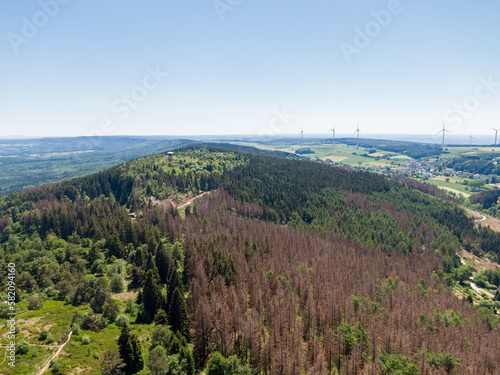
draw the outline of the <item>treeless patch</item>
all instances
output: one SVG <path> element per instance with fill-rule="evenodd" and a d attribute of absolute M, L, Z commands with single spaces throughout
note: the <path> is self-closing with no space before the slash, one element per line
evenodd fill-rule
<path fill-rule="evenodd" d="M 500 265 L 494 263 L 489 260 L 484 258 L 480 258 L 465 250 L 462 250 L 462 255 L 465 260 L 473 264 L 478 267 L 480 271 L 487 269 L 496 269 L 500 268 Z"/>
<path fill-rule="evenodd" d="M 125 292 L 118 293 L 113 295 L 112 298 L 116 300 L 124 301 L 130 299 L 134 299 L 134 301 L 137 297 L 138 291 L 123 291 Z"/>
<path fill-rule="evenodd" d="M 467 212 L 473 216 L 475 221 L 477 225 L 481 224 L 481 226 L 488 227 L 495 231 L 500 232 L 500 219 L 495 218 L 488 215 L 479 213 L 480 212 L 473 211 L 469 209 L 466 209 Z"/>
<path fill-rule="evenodd" d="M 27 327 L 31 327 L 33 326 L 41 320 L 41 317 L 36 317 L 24 321 L 23 324 L 27 326 Z"/>
<path fill-rule="evenodd" d="M 52 324 L 48 324 L 44 326 L 44 329 L 48 331 L 49 330 L 51 330 L 49 329 L 57 324 L 53 323 Z"/>

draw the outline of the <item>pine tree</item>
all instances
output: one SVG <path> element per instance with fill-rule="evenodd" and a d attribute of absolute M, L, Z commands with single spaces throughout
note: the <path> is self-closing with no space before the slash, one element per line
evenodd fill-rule
<path fill-rule="evenodd" d="M 169 280 L 171 276 L 172 271 L 175 270 L 175 264 L 172 257 L 171 252 L 165 248 L 163 244 L 161 243 L 158 250 L 157 254 L 155 258 L 155 262 L 157 267 L 160 278 L 161 284 L 166 284 Z"/>
<path fill-rule="evenodd" d="M 185 336 L 187 335 L 188 331 L 188 320 L 187 313 L 186 302 L 184 297 L 178 288 L 176 288 L 172 296 L 169 307 L 169 318 L 171 327 L 174 332 L 178 332 Z"/>
<path fill-rule="evenodd" d="M 196 366 L 193 354 L 191 349 L 187 347 L 183 346 L 180 350 L 180 354 L 183 371 L 188 375 L 194 375 L 196 372 Z"/>
<path fill-rule="evenodd" d="M 146 266 L 146 269 L 147 271 L 152 270 L 154 275 L 156 279 L 160 280 L 159 276 L 158 269 L 154 261 L 152 254 L 150 252 Z"/>
<path fill-rule="evenodd" d="M 142 301 L 144 305 L 145 310 L 149 313 L 151 317 L 155 317 L 158 310 L 161 306 L 162 302 L 162 295 L 160 287 L 158 283 L 158 278 L 154 276 L 153 270 L 148 270 L 145 278 L 142 296 Z"/>
<path fill-rule="evenodd" d="M 175 289 L 177 288 L 181 291 L 183 290 L 182 283 L 181 279 L 178 272 L 174 269 L 169 278 L 167 288 L 167 296 L 166 300 L 169 304 L 172 299 Z"/>
<path fill-rule="evenodd" d="M 121 335 L 119 336 L 118 343 L 120 356 L 126 365 L 126 372 L 134 373 L 142 369 L 144 365 L 143 361 L 142 354 L 141 346 L 136 335 L 132 334 L 131 330 L 129 326 L 124 326 L 121 331 Z"/>

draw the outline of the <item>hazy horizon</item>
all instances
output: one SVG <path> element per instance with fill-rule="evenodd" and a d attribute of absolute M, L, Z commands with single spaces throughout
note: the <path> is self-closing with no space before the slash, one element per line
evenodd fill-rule
<path fill-rule="evenodd" d="M 133 135 L 117 134 L 115 135 L 103 135 L 103 137 L 119 137 L 142 138 L 177 139 L 184 139 L 196 141 L 213 140 L 231 140 L 234 138 L 244 141 L 264 141 L 286 139 L 300 139 L 298 134 L 280 134 L 269 136 L 262 136 L 255 134 L 236 134 L 204 135 L 200 134 L 196 135 L 151 135 L 139 134 Z M 359 139 L 373 139 L 422 143 L 441 145 L 442 140 L 442 136 L 438 134 L 362 134 Z M 447 133 L 445 145 L 469 145 L 471 142 L 473 146 L 493 146 L 495 139 L 494 135 L 490 135 L 472 134 L 472 143 L 469 135 L 451 134 Z M 0 136 L 0 140 L 11 140 L 16 141 L 40 139 L 75 138 L 84 137 L 86 136 L 67 137 L 63 136 L 59 137 L 55 136 L 36 137 L 13 135 L 15 136 Z M 313 140 L 322 139 L 326 141 L 332 138 L 332 133 L 304 133 L 304 140 Z M 336 133 L 336 139 L 356 139 L 355 135 L 348 133 Z"/>

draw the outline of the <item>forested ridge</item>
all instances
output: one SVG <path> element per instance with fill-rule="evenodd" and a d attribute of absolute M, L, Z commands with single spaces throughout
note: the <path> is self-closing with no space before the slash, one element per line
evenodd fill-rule
<path fill-rule="evenodd" d="M 446 163 L 446 166 L 458 170 L 476 174 L 483 174 L 487 175 L 492 174 L 500 175 L 500 166 L 497 162 L 495 153 L 491 153 L 490 155 L 478 156 L 473 155 L 463 156 L 454 159 Z"/>
<path fill-rule="evenodd" d="M 494 315 L 495 301 L 478 308 L 454 296 L 449 286 L 456 282 L 462 248 L 481 254 L 499 255 L 500 235 L 477 227 L 455 204 L 415 189 L 415 184 L 369 173 L 248 152 L 247 148 L 197 146 L 176 150 L 174 155 L 160 154 L 134 160 L 96 174 L 6 196 L 0 200 L 0 274 L 5 281 L 8 263 L 16 263 L 19 312 L 41 309 L 53 301 L 76 307 L 70 323 L 74 339 L 83 342 L 97 332 L 118 332 L 111 343 L 88 359 L 88 373 L 216 374 L 377 374 L 476 373 L 497 374 L 500 369 L 500 342 L 499 319 Z M 194 196 L 210 191 L 181 210 L 160 202 Z M 18 357 L 28 365 L 36 361 L 32 348 Z M 68 372 L 77 365 L 62 360 L 55 374 Z M 126 289 L 134 297 L 122 302 L 117 296 Z M 485 282 L 496 282 L 496 274 L 484 274 Z M 6 306 L 0 306 L 0 316 L 6 319 Z"/>

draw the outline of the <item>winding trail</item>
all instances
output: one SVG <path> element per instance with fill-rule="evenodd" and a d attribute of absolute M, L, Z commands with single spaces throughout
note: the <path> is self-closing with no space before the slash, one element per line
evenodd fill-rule
<path fill-rule="evenodd" d="M 479 219 L 474 220 L 476 221 L 474 222 L 479 222 L 483 221 L 487 219 L 486 216 L 485 216 L 481 214 L 479 214 L 483 217 Z"/>
<path fill-rule="evenodd" d="M 478 287 L 477 286 L 473 281 L 473 276 L 471 276 L 470 279 L 470 284 L 473 290 L 478 293 L 480 294 L 483 293 L 487 295 L 492 298 L 494 298 L 494 296 L 493 294 L 482 289 Z"/>
<path fill-rule="evenodd" d="M 472 289 L 477 293 L 479 294 L 483 294 L 483 293 L 493 299 L 495 296 L 491 293 L 480 288 L 473 282 L 474 278 L 474 275 L 469 277 L 469 281 Z M 462 257 L 457 253 L 457 255 L 459 258 L 462 265 L 464 265 L 466 264 Z M 500 316 L 500 310 L 499 312 L 496 308 L 495 311 L 498 316 L 499 314 Z"/>
<path fill-rule="evenodd" d="M 486 220 L 487 218 L 486 216 L 478 212 L 471 210 L 467 208 L 465 208 L 466 211 L 473 216 L 475 224 L 476 223 L 481 222 Z"/>
<path fill-rule="evenodd" d="M 38 374 L 39 375 L 43 374 L 50 366 L 52 361 L 53 360 L 58 356 L 64 347 L 69 341 L 73 332 L 74 331 L 71 331 L 68 336 L 68 337 L 67 341 L 63 344 L 59 346 L 59 348 L 54 354 L 52 357 L 50 357 L 46 364 L 40 371 Z"/>

